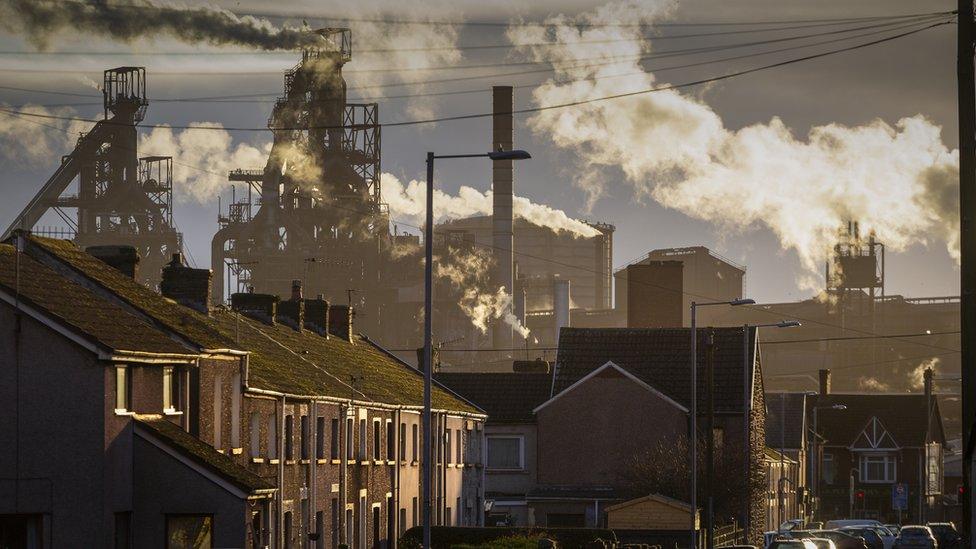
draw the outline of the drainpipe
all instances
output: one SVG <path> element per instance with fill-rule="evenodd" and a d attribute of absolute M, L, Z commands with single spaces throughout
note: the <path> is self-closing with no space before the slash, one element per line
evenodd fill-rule
<path fill-rule="evenodd" d="M 278 447 L 277 453 L 278 461 L 278 481 L 276 523 L 276 544 L 280 547 L 284 547 L 283 528 L 284 474 L 284 465 L 285 461 L 284 450 L 284 424 L 286 397 L 282 394 L 281 401 L 281 412 L 278 419 L 279 425 L 276 443 Z"/>
<path fill-rule="evenodd" d="M 484 528 L 485 524 L 486 512 L 484 508 L 486 500 L 486 475 L 485 473 L 486 465 L 484 461 L 486 445 L 485 430 L 484 424 L 481 424 L 478 453 L 478 464 L 480 464 L 480 486 L 478 492 L 480 497 L 476 507 L 479 513 L 478 525 Z"/>
<path fill-rule="evenodd" d="M 400 496 L 400 489 L 401 457 L 400 452 L 401 444 L 405 443 L 400 439 L 400 427 L 402 419 L 402 413 L 399 409 L 394 411 L 393 415 L 394 419 L 394 468 L 393 485 L 392 489 L 394 505 L 393 512 L 394 514 L 390 521 L 393 525 L 392 539 L 388 540 L 390 549 L 397 549 L 400 526 L 399 521 L 399 511 L 401 503 Z"/>
<path fill-rule="evenodd" d="M 345 522 L 347 501 L 348 452 L 351 441 L 347 440 L 349 432 L 347 427 L 349 418 L 352 411 L 352 400 L 346 404 L 345 412 L 342 416 L 342 420 L 340 424 L 340 452 L 341 456 L 340 485 L 341 502 L 339 516 L 339 525 L 340 529 L 339 534 L 340 543 L 344 543 L 351 546 L 351 540 L 346 539 L 346 526 Z"/>
<path fill-rule="evenodd" d="M 316 514 L 317 503 L 316 494 L 317 479 L 316 476 L 316 466 L 318 457 L 317 452 L 318 428 L 316 402 L 314 400 L 309 403 L 308 435 L 305 442 L 306 446 L 306 451 L 309 458 L 308 475 L 308 481 L 309 485 L 308 492 L 309 505 L 307 507 L 308 513 L 305 518 L 307 527 L 306 532 L 311 531 L 313 523 L 312 519 Z M 315 532 L 317 537 L 321 537 L 322 533 L 318 531 L 318 525 L 315 523 Z M 306 544 L 309 540 L 303 540 Z M 313 445 L 313 441 L 317 442 Z"/>

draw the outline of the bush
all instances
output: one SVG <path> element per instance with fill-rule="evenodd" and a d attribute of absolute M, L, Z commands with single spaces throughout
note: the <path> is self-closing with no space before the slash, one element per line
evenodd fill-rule
<path fill-rule="evenodd" d="M 488 542 L 477 544 L 456 544 L 451 546 L 451 549 L 538 549 L 543 536 L 541 534 L 532 536 L 524 535 L 519 535 L 503 537 L 492 540 Z"/>
<path fill-rule="evenodd" d="M 595 540 L 608 540 L 607 546 L 613 547 L 616 541 L 616 537 L 612 530 L 580 528 L 502 527 L 454 527 L 434 526 L 431 531 L 433 549 L 453 549 L 458 546 L 477 547 L 487 546 L 496 549 L 494 545 L 486 545 L 499 540 L 509 538 L 531 538 L 537 543 L 531 547 L 535 549 L 540 542 L 547 538 L 554 541 L 561 549 L 585 549 L 589 543 Z M 405 532 L 400 545 L 405 549 L 420 549 L 423 532 L 422 527 L 413 527 Z"/>

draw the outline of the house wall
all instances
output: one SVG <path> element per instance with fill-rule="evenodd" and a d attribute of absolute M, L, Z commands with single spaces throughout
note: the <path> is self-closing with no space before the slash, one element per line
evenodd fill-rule
<path fill-rule="evenodd" d="M 523 469 L 517 471 L 485 469 L 485 492 L 488 499 L 494 500 L 491 515 L 509 515 L 513 526 L 535 525 L 530 515 L 524 498 L 536 484 L 538 467 L 537 444 L 537 428 L 535 423 L 515 424 L 489 424 L 485 428 L 486 438 L 494 435 L 523 437 Z M 505 502 L 511 502 L 506 506 Z"/>
<path fill-rule="evenodd" d="M 923 510 L 926 506 L 919 500 L 920 480 L 920 468 L 924 459 L 923 449 L 908 447 L 895 452 L 897 462 L 895 483 L 864 483 L 855 474 L 853 491 L 864 491 L 864 498 L 859 500 L 856 497 L 852 518 L 870 518 L 889 523 L 897 521 L 899 513 L 891 508 L 891 495 L 892 485 L 896 483 L 906 483 L 909 489 L 908 510 L 902 512 L 902 523 L 906 523 L 909 519 L 916 523 L 922 523 L 942 517 L 937 514 L 923 516 Z M 851 452 L 848 448 L 828 445 L 822 451 L 833 454 L 836 474 L 833 482 L 820 481 L 821 498 L 820 515 L 826 520 L 837 518 L 847 518 L 851 515 L 850 498 L 851 492 L 850 471 L 859 467 L 858 452 Z"/>

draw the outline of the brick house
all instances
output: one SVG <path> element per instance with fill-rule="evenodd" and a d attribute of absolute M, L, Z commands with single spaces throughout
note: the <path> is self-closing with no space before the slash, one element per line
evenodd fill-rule
<path fill-rule="evenodd" d="M 0 536 L 47 548 L 68 539 L 90 546 L 167 547 L 192 540 L 227 547 L 394 547 L 399 533 L 421 521 L 420 487 L 422 375 L 362 335 L 354 334 L 351 309 L 300 296 L 300 286 L 290 300 L 252 294 L 235 295 L 233 310 L 209 307 L 209 271 L 184 267 L 178 257 L 163 271 L 162 296 L 134 282 L 135 265 L 123 254 L 101 253 L 104 263 L 67 242 L 18 235 L 16 245 L 0 244 L 0 440 L 11 441 L 0 448 Z M 433 395 L 436 454 L 434 524 L 479 524 L 482 516 L 482 440 L 484 412 L 458 396 L 436 385 Z"/>
<path fill-rule="evenodd" d="M 946 441 L 938 402 L 931 394 L 931 370 L 926 370 L 923 393 L 888 394 L 838 393 L 830 391 L 830 370 L 821 371 L 820 393 L 808 400 L 808 410 L 818 406 L 817 432 L 819 444 L 814 455 L 819 454 L 819 475 L 813 490 L 820 498 L 818 517 L 824 520 L 847 517 L 876 519 L 883 522 L 922 523 L 944 516 L 941 504 L 943 489 L 943 458 Z M 906 507 L 899 512 L 894 504 L 896 500 L 893 494 L 897 489 L 906 495 L 902 500 Z"/>
<path fill-rule="evenodd" d="M 536 521 L 527 504 L 526 497 L 535 488 L 537 480 L 537 425 L 533 410 L 549 398 L 552 382 L 547 363 L 533 360 L 526 367 L 516 360 L 514 373 L 438 373 L 436 379 L 486 412 L 488 416 L 485 425 L 485 497 L 488 508 L 486 525 L 534 526 Z"/>
<path fill-rule="evenodd" d="M 644 329 L 614 328 L 562 328 L 550 398 L 535 409 L 538 432 L 538 486 L 527 498 L 538 525 L 603 526 L 607 507 L 648 493 L 637 493 L 626 479 L 641 451 L 660 445 L 672 445 L 687 438 L 690 397 L 690 330 L 682 328 Z M 726 478 L 715 481 L 743 501 L 735 518 L 748 520 L 753 537 L 761 532 L 766 519 L 764 452 L 765 448 L 765 402 L 756 330 L 751 329 L 745 345 L 742 328 L 701 329 L 699 333 L 698 390 L 699 429 L 707 430 L 707 387 L 706 360 L 709 332 L 714 339 L 714 433 L 717 463 L 736 461 L 749 471 L 735 471 L 735 477 L 743 480 L 733 488 Z M 722 451 L 746 445 L 746 423 L 749 427 L 747 452 Z M 704 488 L 704 467 L 700 467 L 699 488 Z M 704 456 L 705 444 L 699 444 L 700 456 Z M 700 492 L 699 501 L 703 508 L 706 503 Z"/>
<path fill-rule="evenodd" d="M 808 431 L 811 427 L 807 409 L 808 394 L 804 393 L 776 392 L 767 392 L 766 397 L 766 445 L 773 453 L 768 452 L 770 461 L 766 469 L 779 478 L 787 479 L 774 483 L 770 480 L 770 516 L 766 526 L 770 531 L 786 520 L 806 517 L 808 512 Z"/>

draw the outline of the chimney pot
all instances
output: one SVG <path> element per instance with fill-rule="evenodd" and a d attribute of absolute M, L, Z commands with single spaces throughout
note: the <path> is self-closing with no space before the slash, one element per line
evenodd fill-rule
<path fill-rule="evenodd" d="M 278 295 L 250 293 L 235 293 L 231 295 L 231 303 L 232 309 L 258 321 L 273 325 L 276 323 L 276 319 L 278 312 L 279 299 Z"/>
<path fill-rule="evenodd" d="M 209 311 L 211 291 L 211 282 L 212 274 L 209 269 L 196 269 L 184 266 L 182 262 L 182 254 L 175 253 L 170 263 L 163 267 L 160 288 L 162 295 L 184 305 L 205 313 Z"/>
<path fill-rule="evenodd" d="M 831 373 L 830 369 L 821 369 L 819 373 L 820 395 L 823 396 L 829 395 L 831 390 Z"/>
<path fill-rule="evenodd" d="M 933 371 L 930 367 L 925 369 L 923 374 L 924 386 L 924 392 L 927 397 L 932 395 L 933 389 Z"/>
<path fill-rule="evenodd" d="M 99 246 L 90 246 L 85 249 L 86 252 L 119 271 L 128 277 L 134 279 L 137 275 L 140 258 L 135 248 L 131 246 L 123 245 L 103 245 Z"/>
<path fill-rule="evenodd" d="M 296 279 L 292 281 L 291 293 L 291 301 L 302 301 L 303 297 L 302 281 L 300 279 Z"/>
<path fill-rule="evenodd" d="M 323 299 L 320 293 L 317 299 L 307 299 L 303 300 L 305 313 L 304 320 L 304 325 L 305 329 L 315 332 L 325 337 L 328 337 L 329 323 L 330 314 L 329 313 L 330 306 L 329 302 Z"/>
<path fill-rule="evenodd" d="M 349 342 L 353 342 L 353 320 L 354 312 L 352 307 L 347 305 L 330 305 L 328 320 L 329 324 L 328 333 L 345 340 Z"/>

